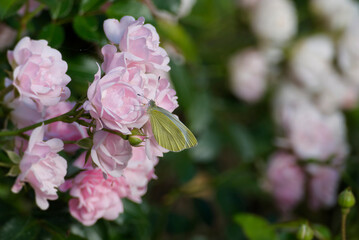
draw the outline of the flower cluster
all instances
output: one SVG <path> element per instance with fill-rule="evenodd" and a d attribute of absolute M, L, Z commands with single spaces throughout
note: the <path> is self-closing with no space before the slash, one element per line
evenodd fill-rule
<path fill-rule="evenodd" d="M 28 37 L 23 38 L 16 46 L 14 50 L 8 52 L 8 60 L 13 69 L 12 78 L 6 80 L 9 87 L 14 86 L 16 90 L 6 95 L 6 104 L 12 109 L 11 118 L 16 127 L 34 129 L 26 132 L 30 139 L 16 137 L 15 152 L 21 154 L 20 173 L 12 189 L 13 192 L 19 192 L 26 181 L 35 189 L 37 205 L 42 209 L 47 209 L 49 205 L 47 200 L 57 200 L 57 189 L 68 191 L 72 198 L 69 202 L 70 214 L 85 225 L 92 225 L 100 218 L 114 220 L 123 210 L 122 199 L 127 198 L 139 203 L 146 192 L 148 182 L 155 177 L 154 168 L 160 156 L 167 150 L 159 146 L 154 138 L 147 110 L 149 99 L 154 100 L 157 105 L 171 112 L 178 107 L 176 92 L 172 89 L 168 79 L 163 77 L 170 70 L 168 56 L 165 50 L 159 46 L 159 36 L 152 25 L 144 23 L 144 18 L 135 19 L 126 15 L 121 20 L 109 19 L 104 22 L 105 34 L 111 43 L 102 47 L 103 61 L 87 91 L 87 100 L 81 105 L 65 101 L 70 95 L 70 91 L 66 86 L 71 78 L 66 74 L 67 65 L 58 51 L 48 46 L 46 40 L 32 40 Z M 74 177 L 65 181 L 67 162 L 57 153 L 63 149 L 72 155 L 80 147 L 87 149 L 73 165 L 82 170 Z M 42 121 L 46 123 L 36 129 L 30 126 Z"/>
<path fill-rule="evenodd" d="M 238 53 L 233 57 L 229 64 L 229 69 L 233 93 L 238 97 L 250 103 L 258 101 L 265 92 L 265 87 L 270 85 L 270 79 L 277 89 L 274 94 L 273 110 L 275 121 L 278 127 L 278 136 L 276 144 L 279 149 L 269 160 L 269 165 L 265 174 L 263 185 L 274 197 L 280 210 L 284 213 L 290 213 L 294 208 L 304 197 L 304 192 L 309 194 L 309 207 L 314 210 L 332 206 L 335 202 L 335 196 L 341 172 L 345 165 L 345 159 L 349 151 L 346 136 L 345 120 L 342 110 L 355 107 L 359 92 L 358 76 L 359 46 L 359 29 L 356 23 L 359 16 L 359 7 L 353 0 L 311 0 L 309 5 L 314 15 L 326 23 L 322 28 L 334 34 L 320 34 L 316 33 L 296 40 L 297 26 L 296 8 L 291 0 L 267 0 L 257 1 L 239 0 L 240 6 L 248 10 L 250 25 L 258 40 L 258 46 Z M 278 65 L 285 61 L 286 65 Z M 289 67 L 282 70 L 282 66 Z M 333 66 L 336 61 L 337 67 Z"/>

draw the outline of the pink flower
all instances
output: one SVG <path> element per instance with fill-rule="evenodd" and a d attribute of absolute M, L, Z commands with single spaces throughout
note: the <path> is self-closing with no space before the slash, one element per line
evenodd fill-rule
<path fill-rule="evenodd" d="M 146 154 L 145 147 L 133 147 L 132 151 L 133 155 L 129 161 L 127 166 L 123 172 L 123 177 L 127 184 L 128 190 L 127 197 L 132 200 L 136 202 L 141 202 L 141 197 L 146 193 L 148 182 L 153 178 L 157 178 L 154 174 L 154 166 L 157 162 L 148 158 Z"/>
<path fill-rule="evenodd" d="M 145 19 L 141 17 L 137 20 L 129 16 L 125 16 L 119 21 L 115 19 L 107 19 L 104 23 L 104 30 L 107 37 L 110 41 L 116 44 L 119 44 L 119 49 L 123 52 L 127 52 L 129 61 L 134 61 L 137 63 L 141 63 L 145 65 L 145 71 L 150 72 L 154 69 L 159 69 L 165 71 L 169 71 L 169 58 L 165 50 L 159 46 L 159 36 L 157 33 L 155 28 L 150 24 L 144 24 Z"/>
<path fill-rule="evenodd" d="M 91 156 L 94 163 L 105 173 L 114 177 L 119 177 L 122 175 L 122 171 L 127 165 L 128 160 L 132 157 L 132 148 L 128 141 L 124 140 L 119 136 L 115 134 L 109 133 L 105 131 L 97 131 L 94 136 L 93 141 L 93 146 L 91 152 Z"/>
<path fill-rule="evenodd" d="M 39 112 L 35 102 L 32 99 L 25 97 L 21 98 L 17 98 L 12 101 L 13 102 L 8 103 L 8 107 L 12 109 L 13 109 L 10 114 L 12 122 L 16 125 L 17 128 L 23 128 L 30 125 L 43 121 L 44 119 L 42 112 Z"/>
<path fill-rule="evenodd" d="M 231 77 L 231 87 L 234 94 L 239 98 L 243 99 L 248 102 L 253 102 L 257 101 L 261 98 L 264 93 L 266 89 L 266 76 L 268 69 L 266 61 L 264 55 L 258 51 L 254 50 L 244 50 L 246 51 L 237 54 L 232 58 L 229 64 L 229 69 Z"/>
<path fill-rule="evenodd" d="M 16 30 L 3 23 L 0 23 L 0 51 L 2 51 L 7 48 L 11 46 L 15 42 L 16 36 Z"/>
<path fill-rule="evenodd" d="M 166 152 L 170 151 L 160 146 L 157 142 L 153 134 L 152 129 L 150 122 L 147 122 L 144 127 L 145 133 L 147 137 L 147 140 L 145 141 L 146 153 L 149 159 L 154 159 L 152 160 L 156 161 L 157 157 L 162 157 L 164 152 L 165 154 Z"/>
<path fill-rule="evenodd" d="M 171 87 L 169 82 L 168 80 L 164 78 L 160 78 L 159 81 L 155 99 L 156 105 L 165 109 L 170 112 L 173 112 L 178 106 L 176 91 Z"/>
<path fill-rule="evenodd" d="M 278 152 L 271 157 L 267 171 L 266 176 L 266 181 L 264 186 L 268 191 L 272 193 L 277 203 L 278 208 L 283 212 L 286 213 L 290 212 L 298 203 L 302 199 L 304 195 L 304 190 L 305 176 L 303 170 L 296 164 L 296 160 L 294 156 L 284 152 Z"/>
<path fill-rule="evenodd" d="M 125 196 L 126 191 L 123 187 L 123 179 L 109 176 L 105 179 L 100 169 L 94 169 L 81 172 L 72 180 L 70 194 L 74 198 L 69 201 L 69 207 L 71 215 L 83 224 L 87 226 L 93 225 L 98 219 L 103 218 L 109 220 L 115 220 L 123 210 L 123 206 L 121 198 Z"/>
<path fill-rule="evenodd" d="M 340 175 L 338 170 L 327 166 L 312 165 L 307 166 L 307 170 L 311 176 L 309 183 L 309 205 L 313 210 L 317 210 L 323 207 L 332 207 L 336 203 L 337 191 L 339 180 Z"/>
<path fill-rule="evenodd" d="M 29 13 L 34 11 L 34 10 L 40 6 L 40 3 L 38 1 L 34 0 L 29 0 L 28 3 L 28 8 L 27 10 Z M 26 8 L 26 4 L 24 4 L 18 11 L 17 13 L 21 16 L 23 16 L 25 13 Z"/>
<path fill-rule="evenodd" d="M 57 50 L 52 48 L 47 45 L 47 41 L 43 40 L 32 40 L 28 37 L 25 37 L 18 43 L 13 51 L 8 51 L 8 60 L 14 69 L 13 76 L 13 83 L 19 92 L 21 97 L 27 97 L 33 99 L 38 104 L 38 108 L 42 110 L 42 105 L 47 106 L 55 105 L 60 101 L 66 100 L 70 95 L 70 91 L 66 86 L 70 81 L 70 77 L 66 75 L 67 67 L 67 63 L 62 60 L 61 53 Z"/>
<path fill-rule="evenodd" d="M 85 126 L 82 126 L 75 122 L 73 123 L 67 123 L 59 121 L 47 125 L 47 130 L 45 134 L 47 138 L 51 139 L 52 138 L 59 138 L 66 141 L 76 141 L 88 137 Z M 65 102 L 60 102 L 53 106 L 47 107 L 45 115 L 45 119 L 48 119 L 56 117 L 68 112 L 74 107 L 75 103 Z M 78 146 L 74 144 L 65 145 L 65 150 L 69 152 L 73 152 L 77 150 Z"/>
<path fill-rule="evenodd" d="M 41 126 L 32 131 L 28 146 L 19 165 L 21 172 L 12 188 L 12 192 L 17 193 L 21 190 L 25 182 L 27 182 L 34 188 L 36 196 L 36 204 L 43 210 L 47 209 L 49 205 L 48 200 L 55 200 L 58 198 L 57 193 L 57 188 L 64 182 L 64 178 L 66 174 L 67 163 L 66 160 L 57 153 L 63 149 L 63 142 L 59 139 L 52 139 L 45 142 L 43 141 L 44 133 L 44 126 Z"/>
<path fill-rule="evenodd" d="M 143 90 L 138 86 L 142 86 L 142 76 L 140 72 L 134 73 L 134 69 L 127 71 L 125 68 L 119 67 L 112 70 L 100 79 L 100 70 L 95 76 L 95 80 L 89 88 L 87 93 L 89 101 L 84 104 L 84 109 L 89 111 L 92 117 L 97 120 L 97 128 L 100 129 L 106 127 L 126 134 L 130 134 L 130 128 L 141 128 L 148 119 L 145 108 L 143 106 Z"/>

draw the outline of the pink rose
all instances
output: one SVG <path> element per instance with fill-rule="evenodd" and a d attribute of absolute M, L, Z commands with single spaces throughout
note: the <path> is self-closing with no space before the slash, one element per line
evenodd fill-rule
<path fill-rule="evenodd" d="M 309 205 L 312 210 L 317 210 L 323 207 L 332 207 L 336 202 L 337 195 L 337 191 L 339 180 L 340 175 L 338 170 L 327 166 L 320 166 L 312 164 L 307 167 L 307 170 L 311 176 L 309 183 Z"/>
<path fill-rule="evenodd" d="M 12 101 L 13 102 L 8 103 L 8 107 L 12 109 L 13 109 L 10 114 L 12 122 L 15 124 L 17 128 L 23 128 L 30 125 L 43 121 L 44 119 L 42 112 L 39 112 L 36 104 L 32 99 L 25 97 L 21 98 L 17 98 Z"/>
<path fill-rule="evenodd" d="M 119 136 L 115 134 L 109 133 L 105 131 L 97 131 L 94 136 L 93 141 L 93 146 L 91 150 L 91 156 L 94 163 L 105 173 L 114 177 L 118 177 L 122 176 L 122 171 L 127 165 L 128 160 L 132 157 L 132 148 L 128 141 L 124 140 Z"/>
<path fill-rule="evenodd" d="M 126 134 L 130 134 L 130 128 L 141 128 L 148 119 L 145 108 L 143 106 L 143 90 L 137 85 L 142 85 L 141 73 L 136 74 L 121 67 L 112 70 L 100 79 L 100 70 L 95 76 L 95 80 L 88 89 L 88 100 L 84 105 L 84 109 L 89 111 L 92 117 L 97 120 L 97 128 L 100 129 L 106 127 Z"/>
<path fill-rule="evenodd" d="M 164 78 L 160 78 L 159 80 L 159 84 L 157 90 L 155 99 L 156 105 L 165 109 L 170 112 L 173 112 L 178 106 L 176 91 L 171 87 L 169 82 L 168 80 Z"/>
<path fill-rule="evenodd" d="M 110 41 L 116 44 L 119 44 L 119 48 L 122 52 L 126 52 L 129 54 L 128 59 L 137 63 L 145 64 L 145 71 L 150 72 L 154 69 L 159 69 L 165 71 L 169 71 L 170 67 L 168 66 L 169 58 L 165 50 L 159 46 L 159 36 L 157 33 L 155 28 L 150 24 L 144 24 L 145 19 L 141 17 L 137 20 L 129 16 L 125 16 L 119 21 L 115 19 L 107 19 L 104 23 L 104 30 L 107 37 Z"/>
<path fill-rule="evenodd" d="M 59 138 L 65 141 L 76 141 L 88 137 L 88 135 L 85 127 L 80 125 L 76 122 L 72 123 L 67 123 L 59 121 L 47 125 L 47 129 L 45 134 L 48 139 L 55 138 Z M 45 119 L 48 119 L 56 117 L 68 112 L 75 106 L 75 103 L 65 102 L 60 102 L 53 106 L 47 107 L 45 115 Z M 77 150 L 78 146 L 74 144 L 65 144 L 65 150 L 69 152 L 73 152 Z"/>
<path fill-rule="evenodd" d="M 151 160 L 146 155 L 145 147 L 133 147 L 133 156 L 129 161 L 127 166 L 123 172 L 123 177 L 128 185 L 129 192 L 127 195 L 128 198 L 136 202 L 141 202 L 141 198 L 146 192 L 148 183 L 152 178 L 156 178 L 156 175 L 154 173 L 154 165 L 157 164 L 157 161 Z"/>
<path fill-rule="evenodd" d="M 69 208 L 71 215 L 83 224 L 87 226 L 93 225 L 98 219 L 103 218 L 109 220 L 115 220 L 123 210 L 123 206 L 121 198 L 125 196 L 126 192 L 123 187 L 124 186 L 122 178 L 116 178 L 109 176 L 105 179 L 100 169 L 94 169 L 81 172 L 75 177 L 71 183 L 70 195 L 74 198 L 69 201 Z"/>
<path fill-rule="evenodd" d="M 248 102 L 255 102 L 259 100 L 265 92 L 267 83 L 266 79 L 266 75 L 268 71 L 267 63 L 263 54 L 256 50 L 249 49 L 242 52 L 238 53 L 230 60 L 229 65 L 229 69 L 231 77 L 231 82 L 230 82 L 232 91 L 237 97 L 244 100 Z"/>
<path fill-rule="evenodd" d="M 278 208 L 285 213 L 290 212 L 298 203 L 302 199 L 304 195 L 304 190 L 305 176 L 303 170 L 296 164 L 296 160 L 294 156 L 284 152 L 278 152 L 271 157 L 267 171 L 266 176 L 266 181 L 264 186 L 268 191 L 272 193 L 277 203 Z"/>
<path fill-rule="evenodd" d="M 47 41 L 43 40 L 31 40 L 29 37 L 25 37 L 18 43 L 13 51 L 8 51 L 8 60 L 14 69 L 13 76 L 13 83 L 19 92 L 21 97 L 27 97 L 33 99 L 38 104 L 38 108 L 42 110 L 42 105 L 47 106 L 55 105 L 59 102 L 67 99 L 70 95 L 70 91 L 66 86 L 70 81 L 70 77 L 66 75 L 67 67 L 67 63 L 62 60 L 61 53 L 57 50 L 52 48 L 47 45 Z"/>
<path fill-rule="evenodd" d="M 67 164 L 66 160 L 57 153 L 63 149 L 63 142 L 59 139 L 52 139 L 45 142 L 43 141 L 44 133 L 44 125 L 33 130 L 27 148 L 19 165 L 21 172 L 12 188 L 12 192 L 17 193 L 21 190 L 25 182 L 27 182 L 34 188 L 36 196 L 36 204 L 43 210 L 47 209 L 49 205 L 48 200 L 55 200 L 58 198 L 57 193 L 57 188 L 64 182 L 64 178 L 66 174 Z"/>

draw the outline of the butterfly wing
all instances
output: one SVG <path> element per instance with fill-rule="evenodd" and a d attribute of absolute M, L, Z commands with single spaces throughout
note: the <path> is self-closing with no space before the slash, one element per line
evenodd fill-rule
<path fill-rule="evenodd" d="M 187 148 L 190 148 L 197 145 L 197 141 L 195 137 L 191 131 L 173 114 L 162 108 L 155 106 L 149 110 L 150 119 L 154 136 L 159 145 L 171 151 L 177 152 Z"/>

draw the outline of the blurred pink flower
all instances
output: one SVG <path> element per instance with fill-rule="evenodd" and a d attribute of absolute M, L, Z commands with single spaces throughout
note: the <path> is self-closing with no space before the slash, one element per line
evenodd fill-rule
<path fill-rule="evenodd" d="M 41 5 L 40 4 L 38 1 L 34 0 L 28 0 L 28 7 L 27 11 L 30 12 L 32 12 Z M 18 11 L 17 13 L 21 16 L 23 16 L 25 13 L 26 8 L 26 4 L 24 4 Z"/>
<path fill-rule="evenodd" d="M 14 42 L 16 38 L 16 30 L 3 23 L 0 23 L 0 51 L 1 51 L 11 46 Z"/>
<path fill-rule="evenodd" d="M 109 220 L 115 220 L 123 210 L 123 205 L 121 200 L 126 194 L 126 190 L 122 187 L 124 186 L 122 178 L 116 178 L 109 176 L 105 179 L 101 170 L 99 169 L 94 169 L 81 172 L 68 184 L 71 187 L 70 194 L 74 198 L 69 201 L 69 208 L 71 215 L 83 224 L 87 226 L 93 225 L 98 219 L 103 218 Z"/>
<path fill-rule="evenodd" d="M 105 75 L 100 79 L 101 74 L 100 69 L 95 76 L 95 80 L 90 86 L 87 93 L 89 100 L 84 105 L 84 109 L 89 111 L 92 117 L 97 120 L 97 128 L 100 129 L 106 127 L 126 134 L 130 134 L 130 128 L 141 128 L 148 119 L 145 108 L 143 106 L 143 90 L 138 86 L 141 86 L 143 81 L 141 72 L 133 73 L 132 71 L 128 71 L 124 68 L 118 67 Z"/>
<path fill-rule="evenodd" d="M 30 125 L 37 123 L 44 120 L 43 112 L 39 112 L 36 103 L 31 99 L 27 97 L 23 97 L 21 98 L 16 98 L 8 104 L 8 107 L 12 109 L 11 113 L 10 114 L 12 122 L 16 125 L 17 128 L 23 128 Z"/>
<path fill-rule="evenodd" d="M 128 59 L 135 62 L 144 64 L 146 72 L 150 72 L 154 69 L 158 69 L 169 72 L 170 68 L 168 65 L 169 59 L 165 50 L 159 46 L 159 36 L 157 33 L 155 28 L 150 24 L 144 24 L 145 19 L 141 17 L 137 20 L 130 16 L 125 16 L 119 21 L 116 19 L 107 19 L 104 23 L 104 30 L 107 37 L 110 41 L 116 44 L 119 44 L 119 48 L 122 52 L 126 52 L 130 55 Z"/>
<path fill-rule="evenodd" d="M 264 56 L 258 50 L 248 49 L 233 56 L 229 63 L 229 68 L 231 89 L 234 94 L 239 98 L 243 99 L 248 102 L 254 102 L 259 100 L 262 96 L 266 88 L 266 77 L 268 69 L 266 61 Z"/>
<path fill-rule="evenodd" d="M 337 195 L 337 191 L 339 180 L 340 175 L 338 170 L 327 166 L 320 166 L 312 164 L 307 167 L 307 170 L 311 176 L 309 183 L 309 205 L 311 209 L 316 210 L 325 207 L 332 207 L 336 203 Z"/>
<path fill-rule="evenodd" d="M 67 123 L 59 121 L 47 125 L 45 136 L 49 139 L 54 138 L 59 138 L 65 141 L 76 141 L 88 137 L 88 135 L 85 127 L 80 125 L 76 122 L 72 123 Z M 45 119 L 48 119 L 56 117 L 68 112 L 75 106 L 75 102 L 60 102 L 53 106 L 49 106 L 46 110 Z M 76 151 L 79 147 L 74 144 L 65 144 L 65 151 L 72 152 Z"/>
<path fill-rule="evenodd" d="M 61 53 L 57 50 L 49 47 L 47 41 L 43 40 L 32 40 L 28 37 L 25 37 L 21 40 L 20 40 L 13 51 L 8 51 L 8 60 L 14 69 L 13 76 L 14 81 L 13 83 L 19 92 L 21 97 L 27 97 L 33 99 L 37 104 L 39 109 L 41 110 L 43 106 L 49 106 L 57 104 L 58 102 L 66 100 L 70 95 L 70 90 L 65 86 L 71 81 L 70 76 L 66 75 L 67 67 L 67 63 L 62 60 Z"/>
<path fill-rule="evenodd" d="M 96 132 L 93 138 L 93 146 L 91 150 L 91 156 L 94 163 L 105 173 L 114 177 L 118 177 L 122 176 L 122 171 L 126 168 L 128 160 L 132 157 L 132 148 L 128 141 L 124 140 L 119 136 L 102 130 Z"/>
<path fill-rule="evenodd" d="M 17 193 L 21 190 L 25 182 L 27 182 L 34 188 L 36 196 L 36 204 L 43 210 L 47 209 L 49 205 L 48 200 L 55 200 L 58 198 L 57 193 L 57 188 L 64 182 L 64 178 L 66 174 L 67 163 L 66 160 L 57 153 L 63 149 L 63 142 L 59 139 L 52 139 L 45 142 L 43 140 L 45 128 L 42 126 L 33 130 L 27 148 L 19 165 L 21 172 L 12 188 L 12 192 Z"/>
<path fill-rule="evenodd" d="M 288 213 L 300 202 L 304 195 L 305 179 L 305 175 L 303 171 L 296 163 L 296 157 L 288 153 L 282 152 L 278 152 L 270 158 L 269 165 L 267 169 L 265 182 L 264 183 L 264 188 L 270 192 L 274 197 L 277 203 L 278 208 L 284 213 Z"/>

